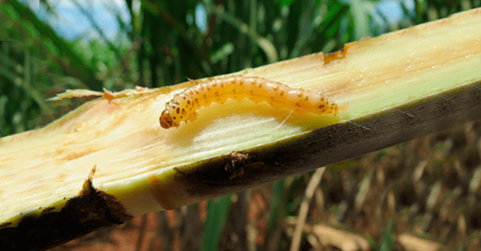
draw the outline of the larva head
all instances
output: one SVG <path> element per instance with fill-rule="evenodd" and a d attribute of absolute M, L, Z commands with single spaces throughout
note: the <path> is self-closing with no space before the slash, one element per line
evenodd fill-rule
<path fill-rule="evenodd" d="M 168 129 L 173 126 L 178 127 L 179 123 L 174 121 L 167 110 L 164 110 L 161 115 L 159 121 L 160 119 L 160 123 L 163 129 Z"/>

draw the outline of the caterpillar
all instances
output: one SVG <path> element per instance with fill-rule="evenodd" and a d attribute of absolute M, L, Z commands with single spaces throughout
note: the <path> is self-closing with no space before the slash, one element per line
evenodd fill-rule
<path fill-rule="evenodd" d="M 206 107 L 214 102 L 222 104 L 229 98 L 238 101 L 248 98 L 256 103 L 265 101 L 275 108 L 279 109 L 284 108 L 290 109 L 300 113 L 329 114 L 336 116 L 339 109 L 337 104 L 329 100 L 322 95 L 302 89 L 295 89 L 281 83 L 272 81 L 258 77 L 251 77 L 236 76 L 230 77 L 214 79 L 206 83 L 202 83 L 186 89 L 182 92 L 175 95 L 172 100 L 167 103 L 159 119 L 162 128 L 167 129 L 173 127 L 179 127 L 181 121 L 195 121 L 197 117 L 196 111 L 203 106 Z"/>

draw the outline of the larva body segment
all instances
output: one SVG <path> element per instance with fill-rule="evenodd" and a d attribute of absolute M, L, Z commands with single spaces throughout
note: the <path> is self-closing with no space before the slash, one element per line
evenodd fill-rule
<path fill-rule="evenodd" d="M 312 113 L 320 115 L 327 114 L 336 115 L 339 109 L 338 105 L 319 94 L 300 89 L 293 89 L 286 85 L 280 83 L 257 77 L 248 77 L 237 76 L 217 79 L 188 88 L 181 93 L 175 95 L 172 100 L 167 103 L 165 109 L 160 117 L 160 123 L 163 128 L 178 127 L 181 121 L 194 121 L 197 116 L 196 110 L 202 107 L 206 107 L 214 102 L 222 104 L 229 98 L 238 101 L 247 98 L 257 103 L 265 101 L 275 108 L 279 109 L 282 108 L 290 109 L 300 113 Z"/>

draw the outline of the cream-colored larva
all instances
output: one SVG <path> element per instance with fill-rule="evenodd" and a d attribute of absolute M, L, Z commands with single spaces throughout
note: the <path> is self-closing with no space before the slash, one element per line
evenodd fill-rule
<path fill-rule="evenodd" d="M 251 77 L 236 76 L 230 77 L 214 79 L 208 82 L 199 84 L 189 88 L 180 93 L 175 95 L 172 100 L 167 103 L 160 117 L 160 123 L 163 128 L 178 127 L 181 121 L 195 121 L 197 116 L 196 110 L 203 106 L 207 107 L 213 102 L 222 104 L 229 98 L 238 101 L 247 98 L 257 103 L 264 101 L 268 102 L 272 106 L 277 109 L 284 108 L 290 109 L 300 113 L 329 114 L 336 115 L 339 109 L 338 105 L 319 94 L 300 89 L 293 89 L 286 85 L 280 83 L 257 77 Z"/>

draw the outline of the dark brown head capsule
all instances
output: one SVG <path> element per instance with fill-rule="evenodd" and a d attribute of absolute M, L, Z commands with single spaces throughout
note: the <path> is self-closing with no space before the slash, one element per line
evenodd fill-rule
<path fill-rule="evenodd" d="M 161 115 L 159 119 L 160 123 L 160 124 L 164 129 L 168 129 L 173 126 L 174 126 L 174 123 L 168 111 L 166 110 L 164 110 Z"/>

